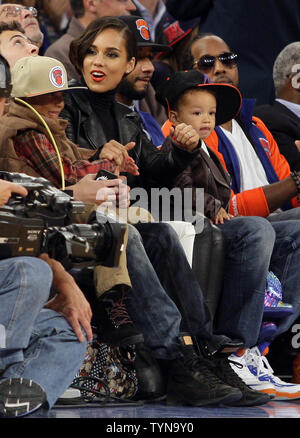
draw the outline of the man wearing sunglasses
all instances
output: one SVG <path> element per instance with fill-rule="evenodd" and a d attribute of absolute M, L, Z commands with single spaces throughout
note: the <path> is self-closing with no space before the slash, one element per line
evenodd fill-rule
<path fill-rule="evenodd" d="M 43 43 L 44 36 L 40 28 L 39 23 L 37 18 L 38 12 L 36 8 L 32 7 L 26 7 L 20 4 L 5 3 L 5 0 L 4 0 L 0 6 L 0 22 L 10 23 L 13 21 L 18 21 L 24 30 L 26 35 L 32 43 L 36 44 L 40 48 Z"/>

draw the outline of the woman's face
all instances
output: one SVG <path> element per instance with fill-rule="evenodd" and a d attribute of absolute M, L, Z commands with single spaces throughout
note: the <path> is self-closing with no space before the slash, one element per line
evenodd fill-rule
<path fill-rule="evenodd" d="M 115 29 L 106 29 L 97 35 L 93 43 L 89 49 L 84 59 L 82 73 L 88 88 L 92 91 L 101 93 L 115 89 L 123 77 L 125 73 L 129 73 L 134 69 L 135 63 L 135 57 L 128 61 L 127 56 L 127 52 L 124 38 L 122 33 L 117 32 Z"/>

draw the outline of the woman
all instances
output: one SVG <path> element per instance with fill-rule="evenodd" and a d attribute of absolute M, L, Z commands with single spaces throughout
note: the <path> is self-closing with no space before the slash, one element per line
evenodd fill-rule
<path fill-rule="evenodd" d="M 128 152 L 139 168 L 140 175 L 127 175 L 129 187 L 139 186 L 148 189 L 154 187 L 170 186 L 172 179 L 188 165 L 195 153 L 191 152 L 188 136 L 178 128 L 174 134 L 177 138 L 174 150 L 168 155 L 162 154 L 146 137 L 143 133 L 137 113 L 133 112 L 127 107 L 118 103 L 114 99 L 115 91 L 123 76 L 131 72 L 135 67 L 136 45 L 133 33 L 121 19 L 114 17 L 102 17 L 92 22 L 77 39 L 73 40 L 70 47 L 70 59 L 82 77 L 81 85 L 85 85 L 89 89 L 82 92 L 75 92 L 65 98 L 65 109 L 60 115 L 69 122 L 66 132 L 69 139 L 84 148 L 99 150 L 101 159 L 113 159 L 118 163 L 120 158 L 128 158 L 128 153 L 123 146 L 131 142 L 135 142 L 135 147 Z"/>

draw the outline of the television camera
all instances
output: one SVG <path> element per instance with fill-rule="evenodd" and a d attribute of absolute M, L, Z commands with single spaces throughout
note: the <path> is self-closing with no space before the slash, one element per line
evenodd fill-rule
<path fill-rule="evenodd" d="M 66 193 L 58 189 L 50 182 L 43 178 L 35 178 L 21 173 L 17 173 L 0 171 L 0 179 L 10 181 L 24 186 L 29 194 L 25 197 L 15 194 L 9 199 L 8 203 L 0 208 L 0 259 L 21 256 L 38 256 L 45 251 L 50 257 L 60 261 L 67 270 L 74 267 L 87 267 L 99 264 L 110 267 L 118 266 L 120 256 L 123 250 L 123 241 L 126 225 L 110 215 L 106 215 L 100 212 L 93 211 L 88 219 L 87 223 L 81 224 L 73 223 L 73 215 L 84 212 L 84 203 L 75 200 Z"/>

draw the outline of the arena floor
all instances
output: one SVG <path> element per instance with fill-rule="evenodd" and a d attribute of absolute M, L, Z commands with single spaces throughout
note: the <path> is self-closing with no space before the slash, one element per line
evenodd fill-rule
<path fill-rule="evenodd" d="M 40 410 L 26 418 L 96 418 L 122 420 L 122 419 L 155 418 L 173 419 L 204 418 L 300 418 L 300 399 L 292 402 L 286 401 L 271 401 L 264 405 L 258 407 L 240 408 L 224 407 L 219 406 L 215 407 L 201 407 L 167 406 L 162 403 L 127 406 L 101 407 L 64 407 L 54 408 L 50 411 Z"/>

